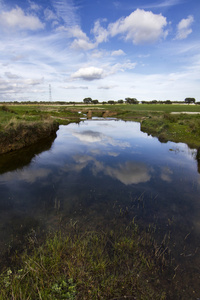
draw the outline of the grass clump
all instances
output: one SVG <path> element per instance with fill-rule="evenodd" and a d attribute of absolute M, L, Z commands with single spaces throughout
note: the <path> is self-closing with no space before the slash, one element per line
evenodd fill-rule
<path fill-rule="evenodd" d="M 9 269 L 0 275 L 0 299 L 109 299 L 121 298 L 140 299 L 166 299 L 166 293 L 160 282 L 162 276 L 158 262 L 151 255 L 147 255 L 147 249 L 143 246 L 150 247 L 150 239 L 148 239 L 146 234 L 142 235 L 138 234 L 138 226 L 132 222 L 129 227 L 124 227 L 117 233 L 113 230 L 105 232 L 97 232 L 93 231 L 81 232 L 73 232 L 66 234 L 57 233 L 53 236 L 48 237 L 44 244 L 34 249 L 31 254 L 23 253 L 19 263 L 13 270 Z"/>

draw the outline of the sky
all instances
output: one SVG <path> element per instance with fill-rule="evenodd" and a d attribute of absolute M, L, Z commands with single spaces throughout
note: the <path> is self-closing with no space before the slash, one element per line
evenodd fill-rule
<path fill-rule="evenodd" d="M 200 0 L 74 0 L 26 0 L 0 0 L 0 101 L 83 101 L 87 96 L 100 101 L 119 100 L 128 97 L 136 98 L 140 101 L 161 100 L 183 101 L 187 97 L 193 97 L 200 102 Z"/>

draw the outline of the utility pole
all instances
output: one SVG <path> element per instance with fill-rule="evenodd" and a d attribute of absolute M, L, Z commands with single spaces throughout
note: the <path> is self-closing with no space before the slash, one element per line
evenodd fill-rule
<path fill-rule="evenodd" d="M 51 84 L 49 84 L 49 100 L 51 103 L 52 99 L 51 86 Z"/>

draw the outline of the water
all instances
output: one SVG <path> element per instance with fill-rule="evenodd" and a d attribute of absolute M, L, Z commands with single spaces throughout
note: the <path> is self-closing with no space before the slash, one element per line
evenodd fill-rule
<path fill-rule="evenodd" d="M 102 119 L 100 120 L 87 120 L 78 124 L 72 124 L 60 127 L 55 140 L 48 140 L 28 148 L 9 154 L 0 157 L 0 235 L 1 257 L 8 248 L 23 246 L 31 232 L 40 235 L 51 229 L 55 230 L 61 223 L 78 222 L 82 228 L 96 228 L 100 226 L 110 226 L 110 220 L 121 212 L 127 212 L 127 222 L 134 217 L 141 225 L 156 224 L 158 231 L 158 241 L 163 239 L 166 233 L 170 237 L 176 261 L 189 273 L 188 277 L 196 278 L 190 283 L 196 285 L 200 282 L 199 272 L 200 218 L 200 178 L 196 159 L 196 150 L 190 150 L 186 144 L 178 143 L 161 143 L 156 139 L 140 131 L 140 124 L 135 122 L 128 122 Z"/>

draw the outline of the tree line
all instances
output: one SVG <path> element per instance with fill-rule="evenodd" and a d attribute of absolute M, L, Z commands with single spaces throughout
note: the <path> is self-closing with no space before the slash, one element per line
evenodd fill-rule
<path fill-rule="evenodd" d="M 196 99 L 195 98 L 191 98 L 189 97 L 184 99 L 186 100 L 182 101 L 178 101 L 164 100 L 166 101 L 159 100 L 143 101 L 139 101 L 135 98 L 128 97 L 124 99 L 126 100 L 121 99 L 117 101 L 112 100 L 104 101 L 103 100 L 102 104 L 124 104 L 122 103 L 131 104 L 140 104 L 138 103 L 147 104 L 170 104 L 177 103 L 190 104 L 200 104 L 200 102 L 198 102 L 196 103 Z M 84 104 L 98 104 L 99 102 L 96 98 L 96 101 L 89 97 L 83 99 Z"/>

